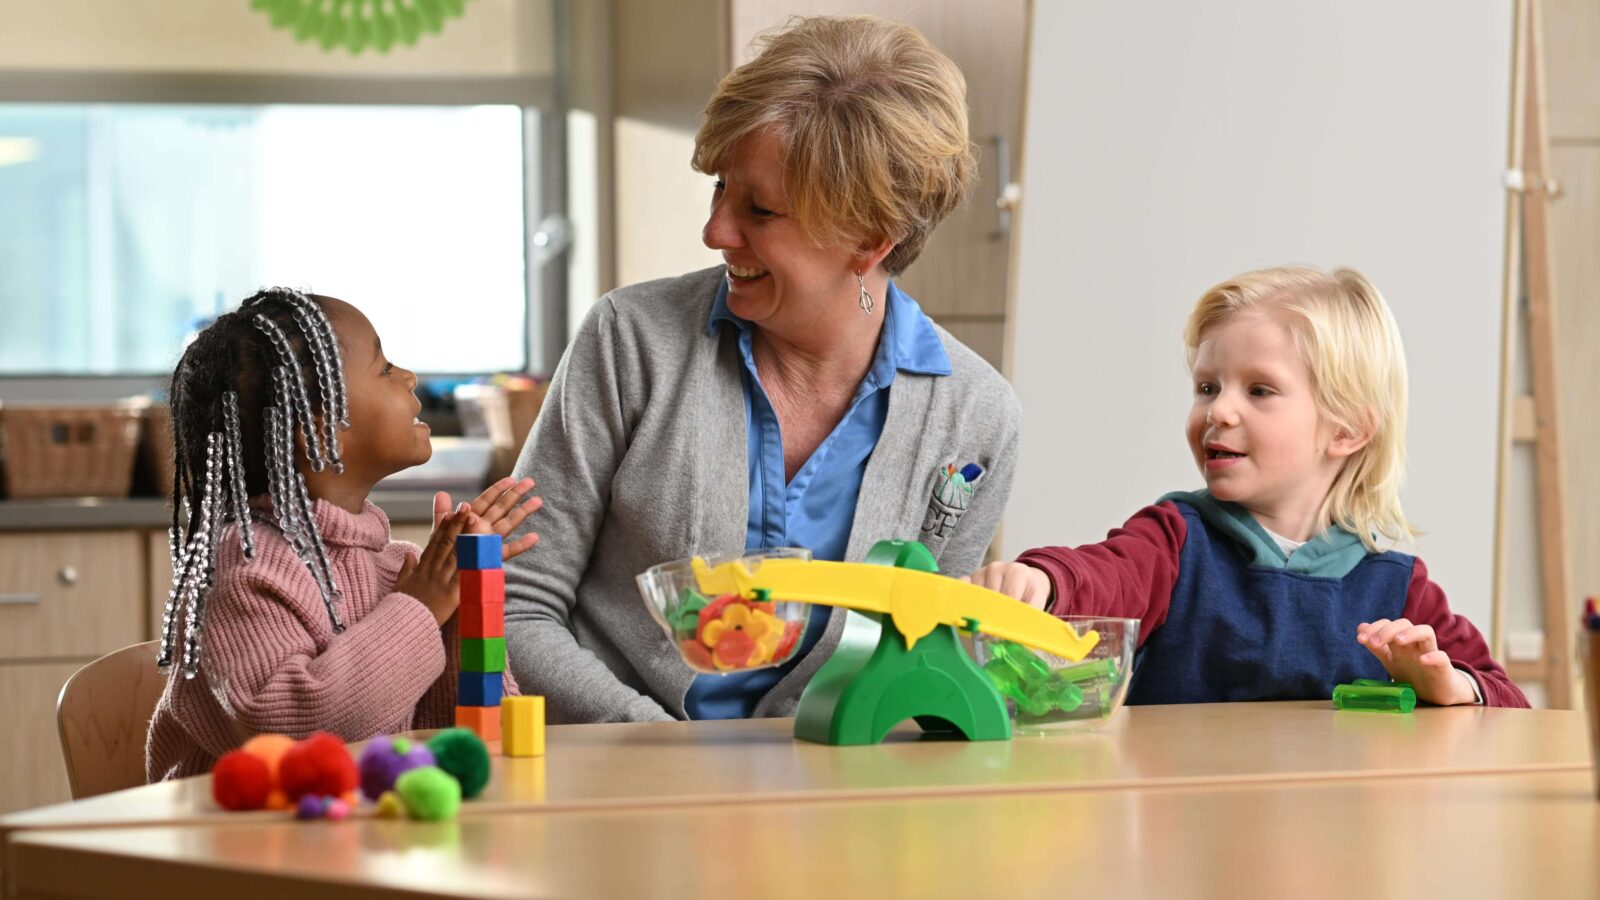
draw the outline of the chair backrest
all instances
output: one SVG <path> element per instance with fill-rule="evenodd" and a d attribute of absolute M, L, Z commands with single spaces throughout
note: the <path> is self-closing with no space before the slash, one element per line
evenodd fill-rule
<path fill-rule="evenodd" d="M 62 688 L 57 705 L 58 728 L 71 792 L 74 800 L 145 784 L 145 743 L 149 723 L 165 686 L 166 676 L 157 669 L 158 642 L 150 641 L 125 647 L 88 664 L 71 676 Z"/>

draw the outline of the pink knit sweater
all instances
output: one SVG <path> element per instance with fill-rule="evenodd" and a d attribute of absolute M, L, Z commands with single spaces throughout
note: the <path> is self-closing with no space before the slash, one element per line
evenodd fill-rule
<path fill-rule="evenodd" d="M 387 515 L 369 501 L 359 516 L 320 500 L 313 509 L 342 598 L 340 611 L 346 630 L 336 637 L 313 577 L 278 530 L 256 519 L 254 560 L 245 560 L 234 525 L 225 530 L 220 542 L 214 586 L 207 600 L 200 671 L 194 679 L 185 679 L 175 666 L 149 727 L 146 754 L 146 777 L 152 781 L 205 773 L 219 756 L 259 733 L 282 733 L 298 738 L 326 730 L 349 742 L 406 730 L 447 727 L 454 723 L 460 650 L 454 617 L 441 629 L 421 601 L 392 589 L 408 552 L 418 552 L 416 545 L 391 539 Z M 504 678 L 506 693 L 517 693 L 508 671 Z"/>

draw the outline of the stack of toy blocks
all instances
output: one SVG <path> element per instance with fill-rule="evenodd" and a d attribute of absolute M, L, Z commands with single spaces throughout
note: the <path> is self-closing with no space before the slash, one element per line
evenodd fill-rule
<path fill-rule="evenodd" d="M 460 673 L 456 725 L 473 730 L 486 741 L 498 741 L 501 735 L 502 678 L 506 663 L 504 620 L 505 588 L 501 536 L 492 535 L 460 535 L 457 539 L 457 557 L 460 580 L 460 604 L 458 614 L 460 646 Z"/>

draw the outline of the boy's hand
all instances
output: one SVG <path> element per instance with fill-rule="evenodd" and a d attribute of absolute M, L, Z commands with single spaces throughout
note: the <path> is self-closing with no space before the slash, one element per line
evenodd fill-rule
<path fill-rule="evenodd" d="M 1004 562 L 987 565 L 961 580 L 1002 593 L 1040 610 L 1045 610 L 1051 598 L 1052 588 L 1048 575 L 1043 571 L 1019 562 Z"/>
<path fill-rule="evenodd" d="M 527 477 L 518 482 L 508 477 L 495 482 L 470 503 L 463 503 L 457 510 L 468 509 L 478 520 L 463 533 L 476 534 L 499 534 L 503 538 L 515 530 L 532 514 L 542 506 L 542 498 L 530 494 L 535 485 L 534 479 Z M 502 560 L 508 560 L 531 548 L 540 539 L 536 533 L 531 532 L 516 540 L 502 545 Z M 445 517 L 450 514 L 450 497 L 445 491 L 435 494 L 433 511 L 436 530 Z"/>
<path fill-rule="evenodd" d="M 459 604 L 459 584 L 455 548 L 456 537 L 475 525 L 476 517 L 468 508 L 436 517 L 436 526 L 428 543 L 423 549 L 420 558 L 408 552 L 393 589 L 397 592 L 411 595 L 426 606 L 441 626 L 454 614 Z"/>
<path fill-rule="evenodd" d="M 1439 648 L 1434 630 L 1431 625 L 1415 625 L 1406 618 L 1394 620 L 1383 619 L 1370 623 L 1359 623 L 1356 639 L 1380 661 L 1393 680 L 1411 684 L 1419 699 L 1439 705 L 1476 704 L 1476 694 L 1468 675 L 1453 666 L 1447 653 Z"/>

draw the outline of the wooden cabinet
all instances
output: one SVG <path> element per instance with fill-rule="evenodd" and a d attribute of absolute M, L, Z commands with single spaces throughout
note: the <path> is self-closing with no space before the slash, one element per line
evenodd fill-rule
<path fill-rule="evenodd" d="M 103 532 L 58 532 L 0 535 L 0 661 L 95 657 L 144 638 L 144 625 L 140 612 L 145 583 L 144 560 L 138 533 L 130 531 Z"/>
<path fill-rule="evenodd" d="M 141 533 L 133 530 L 75 532 L 71 531 L 0 534 L 0 695 L 5 723 L 0 739 L 0 813 L 69 799 L 55 719 L 56 700 L 63 684 L 78 668 L 103 654 L 146 639 L 144 608 L 146 569 Z"/>
<path fill-rule="evenodd" d="M 70 800 L 55 718 L 56 702 L 62 686 L 88 659 L 78 661 L 22 664 L 0 663 L 0 696 L 3 700 L 5 726 L 0 732 L 0 814 Z"/>

